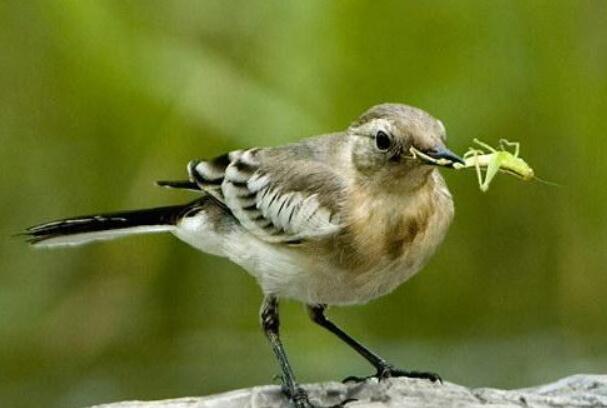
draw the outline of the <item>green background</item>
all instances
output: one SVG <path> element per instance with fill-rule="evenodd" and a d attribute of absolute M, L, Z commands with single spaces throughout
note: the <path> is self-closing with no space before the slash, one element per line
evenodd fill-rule
<path fill-rule="evenodd" d="M 193 195 L 156 189 L 153 180 L 182 177 L 189 159 L 206 158 L 238 147 L 276 145 L 319 133 L 343 129 L 370 105 L 386 101 L 407 103 L 426 109 L 446 123 L 450 148 L 463 154 L 475 136 L 494 144 L 501 136 L 522 142 L 522 153 L 541 177 L 561 184 L 560 188 L 498 176 L 488 194 L 480 193 L 473 172 L 445 174 L 456 201 L 457 215 L 447 239 L 426 269 L 392 294 L 364 306 L 331 309 L 332 318 L 399 366 L 438 371 L 448 380 L 472 386 L 521 387 L 547 382 L 576 372 L 607 372 L 607 219 L 606 214 L 607 2 L 603 1 L 272 1 L 87 1 L 81 0 L 33 1 L 0 1 L 0 290 L 0 403 L 2 407 L 74 407 L 125 399 L 154 399 L 205 394 L 270 382 L 278 370 L 257 324 L 261 294 L 252 278 L 228 261 L 201 254 L 168 235 L 136 237 L 73 249 L 33 250 L 11 235 L 32 224 L 64 216 L 184 202 Z M 301 305 L 285 301 L 283 309 L 284 340 L 300 379 L 307 383 L 370 373 L 370 367 L 334 338 L 309 322 Z"/>

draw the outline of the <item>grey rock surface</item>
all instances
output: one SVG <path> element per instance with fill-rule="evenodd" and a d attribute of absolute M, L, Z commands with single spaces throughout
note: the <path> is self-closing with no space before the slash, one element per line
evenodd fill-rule
<path fill-rule="evenodd" d="M 501 407 L 543 407 L 575 408 L 580 407 L 607 407 L 607 375 L 576 375 L 542 386 L 517 390 L 503 390 L 487 388 L 472 389 L 451 383 L 437 384 L 422 380 L 400 379 L 392 379 L 380 382 L 373 381 L 357 384 L 326 383 L 303 386 L 309 391 L 311 402 L 320 407 L 329 407 L 348 399 L 357 400 L 347 404 L 347 408 L 372 408 L 395 407 L 411 408 L 424 407 Z M 290 405 L 277 386 L 262 386 L 203 397 L 193 397 L 151 402 L 136 401 L 99 405 L 94 408 L 264 408 L 288 408 Z"/>

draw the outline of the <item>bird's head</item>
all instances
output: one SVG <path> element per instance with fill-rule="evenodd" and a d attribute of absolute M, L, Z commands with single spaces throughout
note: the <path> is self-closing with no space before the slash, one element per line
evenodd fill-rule
<path fill-rule="evenodd" d="M 349 127 L 348 134 L 352 139 L 352 162 L 357 171 L 363 176 L 391 183 L 400 179 L 428 175 L 432 172 L 433 166 L 452 167 L 454 163 L 464 163 L 462 159 L 446 148 L 446 132 L 442 123 L 423 110 L 402 104 L 381 104 L 371 108 Z"/>

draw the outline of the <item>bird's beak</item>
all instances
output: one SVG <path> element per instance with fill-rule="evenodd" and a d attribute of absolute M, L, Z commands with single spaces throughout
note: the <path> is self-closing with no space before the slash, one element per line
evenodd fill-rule
<path fill-rule="evenodd" d="M 424 151 L 421 151 L 411 146 L 411 152 L 414 157 L 419 159 L 427 164 L 435 165 L 439 166 L 452 168 L 455 163 L 465 164 L 464 160 L 460 157 L 445 147 L 442 146 L 440 147 Z"/>

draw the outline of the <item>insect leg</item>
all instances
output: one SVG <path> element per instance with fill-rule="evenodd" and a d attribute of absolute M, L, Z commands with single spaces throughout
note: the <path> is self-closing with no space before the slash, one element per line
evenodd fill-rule
<path fill-rule="evenodd" d="M 475 149 L 471 149 L 464 157 L 468 156 L 468 157 L 472 156 L 473 158 L 479 186 L 482 190 L 483 186 L 483 177 L 479 160 L 478 159 L 479 153 L 483 153 L 484 152 Z"/>
<path fill-rule="evenodd" d="M 491 152 L 496 153 L 497 151 L 496 149 L 485 143 L 475 138 L 473 141 L 475 143 Z"/>
<path fill-rule="evenodd" d="M 476 157 L 485 153 L 481 150 L 470 148 L 463 156 L 464 160 L 465 160 L 471 157 Z"/>
<path fill-rule="evenodd" d="M 487 169 L 485 175 L 485 179 L 481 186 L 481 190 L 484 192 L 488 191 L 490 183 L 498 172 L 502 164 L 502 158 L 501 154 L 497 153 L 496 152 L 490 160 L 487 166 Z"/>
<path fill-rule="evenodd" d="M 502 148 L 502 150 L 506 151 L 506 146 L 513 147 L 514 147 L 514 154 L 513 152 L 514 157 L 519 157 L 520 149 L 520 143 L 516 142 L 511 142 L 506 139 L 500 139 L 500 145 Z"/>

